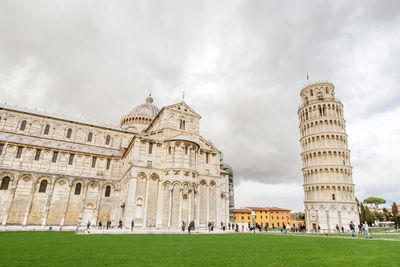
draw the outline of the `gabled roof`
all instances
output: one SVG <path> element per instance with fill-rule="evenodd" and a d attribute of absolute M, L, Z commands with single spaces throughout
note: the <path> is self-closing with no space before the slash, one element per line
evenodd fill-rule
<path fill-rule="evenodd" d="M 240 213 L 238 212 L 243 213 L 251 213 L 250 210 L 246 209 L 234 209 L 233 212 L 236 213 Z"/>
<path fill-rule="evenodd" d="M 161 115 L 165 110 L 166 109 L 172 108 L 176 106 L 182 105 L 187 109 L 191 111 L 194 115 L 200 119 L 202 117 L 189 106 L 183 101 L 179 103 L 178 103 L 163 107 L 157 115 L 152 121 L 149 126 L 148 126 L 144 132 L 147 132 L 154 124 Z"/>
<path fill-rule="evenodd" d="M 244 209 L 256 211 L 290 211 L 289 209 L 285 209 L 277 207 L 245 207 Z"/>
<path fill-rule="evenodd" d="M 201 119 L 201 116 L 188 105 L 183 101 L 182 102 L 170 105 L 165 107 L 166 108 L 173 108 L 177 106 L 183 106 L 188 110 L 192 112 L 193 114 L 194 115 L 200 119 Z"/>

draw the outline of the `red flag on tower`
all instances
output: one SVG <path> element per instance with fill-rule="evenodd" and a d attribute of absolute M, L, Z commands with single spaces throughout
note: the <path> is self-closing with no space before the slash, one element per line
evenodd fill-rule
<path fill-rule="evenodd" d="M 309 77 L 307 72 L 307 80 L 309 80 Z"/>

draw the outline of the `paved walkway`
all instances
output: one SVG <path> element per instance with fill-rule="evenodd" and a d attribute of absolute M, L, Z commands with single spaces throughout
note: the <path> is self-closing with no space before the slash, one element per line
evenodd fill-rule
<path fill-rule="evenodd" d="M 140 228 L 134 228 L 134 230 L 113 228 L 108 230 L 104 228 L 100 229 L 97 227 L 92 227 L 91 229 L 87 230 L 85 226 L 75 227 L 77 226 L 30 226 L 10 225 L 5 226 L 0 226 L 0 232 L 11 231 L 51 231 L 55 232 L 62 231 L 74 231 L 78 234 L 86 235 L 87 234 L 188 234 L 188 231 L 183 232 L 179 229 L 154 229 L 144 230 Z M 262 232 L 256 231 L 255 234 L 270 234 L 291 236 L 304 237 L 334 238 L 353 239 L 348 233 L 344 234 L 327 234 L 309 233 L 305 234 L 297 233 L 290 233 L 285 234 L 278 231 L 274 231 Z M 372 238 L 367 240 L 379 240 L 396 241 L 400 242 L 400 232 L 396 233 L 371 233 Z M 206 229 L 198 229 L 190 233 L 192 234 L 241 234 L 242 232 L 237 233 L 233 230 L 229 230 L 223 231 L 215 228 L 213 232 Z M 375 237 L 375 235 L 381 236 L 384 235 L 397 235 L 398 237 L 391 238 Z M 356 240 L 365 239 L 364 235 L 357 235 Z M 249 231 L 245 231 L 242 233 L 254 233 Z"/>

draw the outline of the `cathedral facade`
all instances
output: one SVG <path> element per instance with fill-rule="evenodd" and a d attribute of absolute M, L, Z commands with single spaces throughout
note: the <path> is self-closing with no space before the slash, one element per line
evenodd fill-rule
<path fill-rule="evenodd" d="M 213 225 L 228 224 L 233 211 L 233 176 L 232 169 L 222 162 L 222 154 L 213 144 L 202 137 L 199 131 L 200 116 L 183 101 L 176 104 L 164 107 L 160 110 L 153 103 L 153 98 L 149 96 L 145 103 L 135 108 L 127 115 L 122 117 L 118 127 L 90 123 L 6 105 L 0 105 L 0 224 L 3 228 L 14 225 L 23 226 L 73 226 L 84 225 L 89 221 L 93 224 L 110 220 L 114 226 L 122 219 L 124 227 L 130 226 L 133 219 L 135 226 L 147 229 L 178 229 L 184 221 L 186 225 L 193 220 L 198 228 L 205 228 L 210 221 Z"/>

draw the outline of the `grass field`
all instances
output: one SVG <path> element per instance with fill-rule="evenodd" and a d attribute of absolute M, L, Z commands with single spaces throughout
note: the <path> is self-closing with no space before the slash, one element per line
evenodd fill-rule
<path fill-rule="evenodd" d="M 315 266 L 328 265 L 342 266 L 355 265 L 362 265 L 397 266 L 400 261 L 400 242 L 377 240 L 348 239 L 302 236 L 290 236 L 267 234 L 252 234 L 190 235 L 186 234 L 178 235 L 79 235 L 69 232 L 4 232 L 0 234 L 0 266 L 35 266 L 39 265 L 52 266 L 78 266 L 111 265 L 150 266 L 154 265 L 197 266 L 255 266 L 278 265 L 311 265 Z"/>

